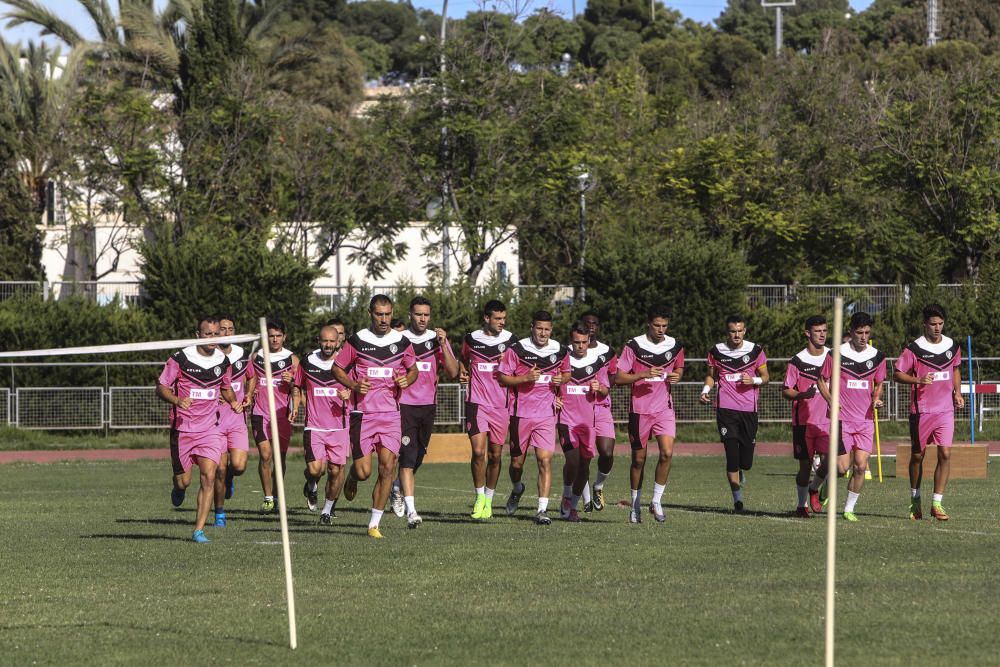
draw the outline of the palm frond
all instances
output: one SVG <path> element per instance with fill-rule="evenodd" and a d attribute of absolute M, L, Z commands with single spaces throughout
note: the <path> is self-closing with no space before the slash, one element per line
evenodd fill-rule
<path fill-rule="evenodd" d="M 2 16 L 8 20 L 6 26 L 10 28 L 26 24 L 41 27 L 43 35 L 52 35 L 60 39 L 70 46 L 74 46 L 85 41 L 77 30 L 47 8 L 34 0 L 4 0 L 6 4 L 15 9 L 5 12 Z"/>

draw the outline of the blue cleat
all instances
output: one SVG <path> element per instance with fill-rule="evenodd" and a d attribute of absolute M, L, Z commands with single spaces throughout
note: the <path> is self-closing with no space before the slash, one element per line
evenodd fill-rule
<path fill-rule="evenodd" d="M 202 544 L 211 542 L 205 535 L 203 530 L 198 530 L 193 532 L 192 536 L 192 540 L 196 543 Z"/>
<path fill-rule="evenodd" d="M 183 502 L 185 498 L 185 489 L 180 489 L 174 488 L 171 492 L 171 502 L 174 507 L 179 507 Z"/>
<path fill-rule="evenodd" d="M 214 526 L 222 528 L 226 527 L 226 518 L 224 513 L 216 513 L 215 516 Z"/>

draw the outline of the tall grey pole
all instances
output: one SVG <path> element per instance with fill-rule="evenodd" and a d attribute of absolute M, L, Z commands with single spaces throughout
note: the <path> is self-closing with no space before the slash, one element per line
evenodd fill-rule
<path fill-rule="evenodd" d="M 775 43 L 775 48 L 776 54 L 780 54 L 782 47 L 783 38 L 782 29 L 782 9 L 779 5 L 776 9 Z"/>
<path fill-rule="evenodd" d="M 579 299 L 582 303 L 586 298 L 586 291 L 584 277 L 585 258 L 586 236 L 586 193 L 584 188 L 581 188 L 579 206 L 580 206 L 579 225 L 579 257 L 578 261 L 579 285 Z"/>
<path fill-rule="evenodd" d="M 442 230 L 442 273 L 443 285 L 446 289 L 450 283 L 450 228 L 449 217 L 446 212 Z M 443 0 L 440 35 L 440 67 L 443 102 L 445 102 L 444 75 L 446 71 L 446 59 L 445 55 L 447 16 L 448 0 Z M 446 164 L 448 153 L 447 138 L 447 125 L 442 122 L 441 134 L 442 160 Z M 450 194 L 447 179 L 442 178 L 442 206 L 440 210 L 444 211 L 445 207 L 450 204 Z M 442 163 L 443 173 L 447 166 Z"/>

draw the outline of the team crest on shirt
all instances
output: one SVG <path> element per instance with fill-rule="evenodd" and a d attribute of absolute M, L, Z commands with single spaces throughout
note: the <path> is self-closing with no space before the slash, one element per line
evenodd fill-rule
<path fill-rule="evenodd" d="M 669 362 L 672 358 L 672 354 L 671 352 L 667 352 L 665 355 L 665 359 Z"/>
<path fill-rule="evenodd" d="M 390 352 L 394 354 L 397 352 L 398 348 L 396 344 L 391 344 L 389 348 Z"/>
<path fill-rule="evenodd" d="M 429 350 L 432 348 L 432 341 L 429 341 L 425 342 L 425 348 Z"/>
<path fill-rule="evenodd" d="M 243 366 L 243 362 L 241 361 L 237 361 L 239 362 L 236 362 L 235 366 L 237 370 L 241 370 Z"/>
<path fill-rule="evenodd" d="M 553 363 L 556 361 L 556 356 L 557 355 L 553 354 L 549 356 L 549 360 L 552 364 Z"/>
<path fill-rule="evenodd" d="M 214 372 L 217 377 L 221 375 L 222 374 L 222 370 L 221 367 L 217 366 L 216 368 L 215 366 Z"/>
<path fill-rule="evenodd" d="M 278 367 L 280 368 L 284 368 L 285 364 L 285 362 L 286 361 L 282 360 L 278 362 Z"/>
<path fill-rule="evenodd" d="M 869 370 L 870 369 L 873 367 L 873 362 L 870 360 L 866 362 L 866 366 Z"/>
<path fill-rule="evenodd" d="M 949 360 L 950 359 L 953 357 L 953 354 L 951 350 L 947 350 L 949 351 L 946 351 L 946 356 Z"/>
<path fill-rule="evenodd" d="M 751 360 L 750 359 L 748 355 L 745 355 L 742 359 L 743 363 L 747 363 Z"/>
<path fill-rule="evenodd" d="M 607 362 L 606 361 L 606 356 L 607 355 L 603 354 L 599 356 L 599 360 L 603 363 Z"/>
<path fill-rule="evenodd" d="M 585 370 L 585 371 L 588 375 L 593 373 L 593 367 L 591 366 L 587 366 Z"/>
<path fill-rule="evenodd" d="M 497 347 L 497 349 L 501 352 L 502 352 L 506 349 L 506 345 L 504 343 L 500 343 Z"/>

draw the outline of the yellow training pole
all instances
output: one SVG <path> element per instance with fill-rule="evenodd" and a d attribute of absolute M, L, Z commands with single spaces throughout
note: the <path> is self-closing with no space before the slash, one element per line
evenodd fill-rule
<path fill-rule="evenodd" d="M 825 667 L 834 667 L 835 574 L 836 554 L 836 533 L 838 468 L 835 454 L 839 449 L 840 426 L 839 422 L 840 404 L 840 366 L 841 360 L 840 345 L 836 344 L 832 346 L 831 396 L 830 409 L 830 441 L 828 459 L 832 453 L 834 457 L 832 464 L 828 461 L 827 490 L 828 494 L 826 592 L 825 621 Z M 836 297 L 834 303 L 834 314 L 833 331 L 839 336 L 843 326 L 843 297 Z M 828 481 L 833 476 L 833 482 Z"/>
<path fill-rule="evenodd" d="M 262 352 L 266 378 L 266 389 L 268 401 L 271 432 L 272 459 L 274 466 L 277 490 L 282 544 L 286 584 L 290 647 L 294 650 L 297 646 L 297 637 L 292 570 L 285 495 L 277 418 L 274 397 L 269 347 L 267 336 L 266 318 L 260 318 Z"/>
<path fill-rule="evenodd" d="M 875 439 L 877 460 L 878 480 L 881 484 L 883 480 L 880 440 L 879 422 L 878 409 L 873 407 L 874 421 L 874 433 Z M 869 345 L 874 346 L 874 341 L 869 341 Z"/>

